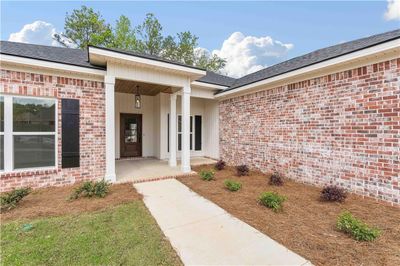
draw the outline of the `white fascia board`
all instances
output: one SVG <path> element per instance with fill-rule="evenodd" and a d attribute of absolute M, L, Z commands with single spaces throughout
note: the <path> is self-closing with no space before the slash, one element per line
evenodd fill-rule
<path fill-rule="evenodd" d="M 99 76 L 104 76 L 106 73 L 106 71 L 98 69 L 87 68 L 78 66 L 71 65 L 40 60 L 10 55 L 0 54 L 0 63 L 5 63 L 22 65 L 27 66 L 34 68 L 42 68 L 46 69 L 57 70 L 82 74 L 92 75 Z"/>
<path fill-rule="evenodd" d="M 310 73 L 315 72 L 349 62 L 355 60 L 359 60 L 365 57 L 371 56 L 388 51 L 400 48 L 400 39 L 396 39 L 382 44 L 367 48 L 331 59 L 312 65 L 295 70 L 290 72 L 266 79 L 246 85 L 215 95 L 215 98 L 218 99 L 228 97 L 232 97 L 238 94 L 245 94 L 249 90 L 254 89 L 261 86 L 265 86 L 272 83 L 281 81 Z"/>
<path fill-rule="evenodd" d="M 160 68 L 166 70 L 171 70 L 181 72 L 186 75 L 193 75 L 198 78 L 206 75 L 206 71 L 198 69 L 174 64 L 150 59 L 136 56 L 103 49 L 94 47 L 89 47 L 89 61 L 90 59 L 90 55 L 96 55 L 101 56 L 105 58 L 115 59 L 142 65 L 150 67 Z"/>
<path fill-rule="evenodd" d="M 191 85 L 200 87 L 208 89 L 213 89 L 222 90 L 228 88 L 227 86 L 218 85 L 204 82 L 198 81 L 195 81 L 191 82 Z"/>

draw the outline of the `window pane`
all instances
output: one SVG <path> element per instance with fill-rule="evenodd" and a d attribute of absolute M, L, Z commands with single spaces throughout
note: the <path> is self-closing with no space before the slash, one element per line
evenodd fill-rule
<path fill-rule="evenodd" d="M 2 135 L 0 135 L 0 170 L 4 170 L 4 136 Z"/>
<path fill-rule="evenodd" d="M 38 167 L 55 166 L 55 136 L 30 136 L 22 135 L 20 136 L 14 136 L 14 169 L 23 168 L 31 168 Z"/>
<path fill-rule="evenodd" d="M 0 96 L 0 132 L 3 132 L 4 130 L 4 97 L 2 96 Z"/>
<path fill-rule="evenodd" d="M 48 99 L 39 99 L 21 98 L 13 97 L 13 128 L 14 132 L 50 132 L 55 131 L 55 101 Z"/>
<path fill-rule="evenodd" d="M 182 135 L 180 134 L 178 134 L 178 151 L 181 151 L 182 143 Z"/>
<path fill-rule="evenodd" d="M 178 130 L 176 131 L 181 132 L 182 132 L 182 117 L 180 114 L 178 117 Z"/>

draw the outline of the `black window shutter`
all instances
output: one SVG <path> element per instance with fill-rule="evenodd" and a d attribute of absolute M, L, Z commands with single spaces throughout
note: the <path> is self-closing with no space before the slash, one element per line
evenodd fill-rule
<path fill-rule="evenodd" d="M 202 150 L 202 116 L 195 115 L 195 150 Z"/>
<path fill-rule="evenodd" d="M 79 100 L 73 99 L 62 99 L 62 122 L 61 120 L 62 128 L 62 168 L 71 168 L 80 166 L 80 149 L 79 138 L 80 134 L 79 127 L 80 129 L 79 116 Z"/>

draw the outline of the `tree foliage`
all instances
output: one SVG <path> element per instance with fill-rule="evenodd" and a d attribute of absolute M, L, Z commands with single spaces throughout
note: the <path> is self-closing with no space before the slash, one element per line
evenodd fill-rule
<path fill-rule="evenodd" d="M 74 9 L 72 14 L 66 14 L 64 29 L 65 29 L 65 33 L 57 34 L 53 37 L 62 45 L 68 47 L 72 45 L 82 49 L 84 49 L 89 45 L 110 46 L 113 38 L 112 29 L 110 25 L 104 20 L 99 12 L 95 12 L 92 8 L 89 8 L 85 6 L 82 6 L 81 9 Z"/>
<path fill-rule="evenodd" d="M 90 45 L 115 48 L 157 56 L 167 59 L 217 72 L 225 66 L 225 60 L 198 47 L 198 37 L 189 31 L 177 33 L 176 36 L 164 36 L 162 25 L 154 15 L 150 13 L 146 15 L 145 20 L 140 24 L 134 27 L 127 16 L 121 15 L 113 27 L 105 21 L 101 14 L 86 6 L 82 6 L 80 9 L 74 9 L 71 14 L 66 14 L 64 29 L 66 33 L 56 34 L 54 37 L 60 44 L 66 47 L 77 47 L 82 49 L 86 49 Z"/>

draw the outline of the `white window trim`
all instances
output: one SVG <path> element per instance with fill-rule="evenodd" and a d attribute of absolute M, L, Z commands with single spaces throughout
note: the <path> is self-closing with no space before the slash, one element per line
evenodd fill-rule
<path fill-rule="evenodd" d="M 190 115 L 190 120 L 192 124 L 192 130 L 190 131 L 190 135 L 192 135 L 191 140 L 192 138 L 192 146 L 190 150 L 191 151 L 201 152 L 202 150 L 203 149 L 195 151 L 195 125 L 194 116 L 196 115 Z M 181 150 L 179 150 L 179 134 L 183 134 L 181 133 L 183 132 L 179 131 L 179 117 L 183 116 L 180 114 L 178 114 L 177 117 L 176 121 L 177 121 L 177 141 L 177 152 L 181 152 Z M 190 128 L 190 123 L 189 125 L 189 130 Z M 198 115 L 201 116 L 203 115 Z M 182 126 L 181 129 L 182 131 Z M 182 146 L 182 141 L 181 144 Z M 201 148 L 203 148 L 202 146 Z M 182 120 L 181 121 L 182 123 Z"/>
<path fill-rule="evenodd" d="M 1 132 L 1 135 L 4 135 L 4 169 L 0 171 L 0 173 L 11 173 L 24 172 L 46 170 L 53 170 L 57 169 L 58 161 L 58 101 L 56 98 L 48 97 L 23 96 L 21 95 L 9 95 L 3 94 L 0 96 L 4 97 L 4 132 Z M 13 98 L 45 99 L 54 100 L 55 106 L 55 127 L 54 132 L 13 132 Z M 55 141 L 54 146 L 55 156 L 54 165 L 40 167 L 28 168 L 22 168 L 14 169 L 14 136 L 22 136 L 20 135 L 50 136 L 54 136 Z"/>

